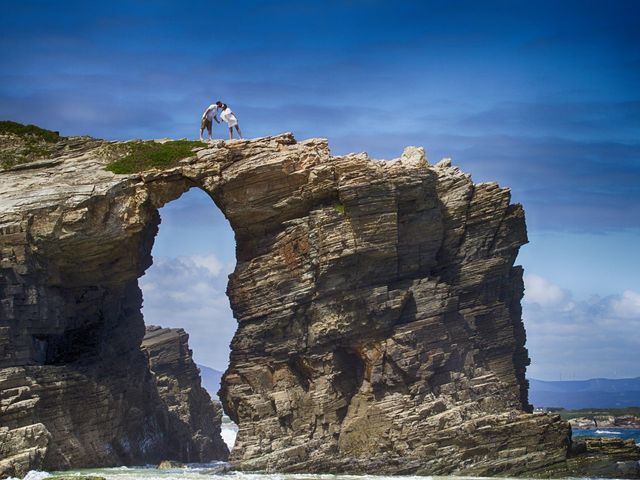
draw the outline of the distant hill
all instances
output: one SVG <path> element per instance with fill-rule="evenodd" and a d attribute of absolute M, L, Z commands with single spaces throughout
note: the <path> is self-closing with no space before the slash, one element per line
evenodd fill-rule
<path fill-rule="evenodd" d="M 202 381 L 202 385 L 208 392 L 213 399 L 218 400 L 218 390 L 220 389 L 220 385 L 223 372 L 214 369 L 203 365 L 198 364 L 201 374 Z"/>
<path fill-rule="evenodd" d="M 598 408 L 619 408 L 640 406 L 640 377 L 625 379 L 607 379 L 603 378 L 580 381 L 544 381 L 530 378 L 529 401 L 536 407 L 561 407 L 567 409 Z"/>

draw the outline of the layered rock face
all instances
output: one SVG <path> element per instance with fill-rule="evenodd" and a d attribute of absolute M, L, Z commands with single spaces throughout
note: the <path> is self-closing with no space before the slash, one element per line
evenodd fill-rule
<path fill-rule="evenodd" d="M 568 460 L 562 463 L 551 467 L 544 472 L 545 476 L 551 477 L 596 478 L 640 478 L 640 448 L 632 439 L 608 438 L 593 438 L 577 437 L 572 444 Z"/>
<path fill-rule="evenodd" d="M 144 333 L 138 279 L 151 262 L 150 251 L 159 220 L 157 209 L 194 186 L 207 192 L 229 220 L 237 240 L 237 264 L 227 290 L 238 326 L 220 396 L 226 411 L 240 428 L 230 459 L 236 468 L 290 471 L 330 471 L 391 473 L 522 474 L 565 463 L 569 441 L 569 425 L 555 416 L 530 414 L 524 373 L 528 362 L 520 305 L 523 289 L 521 268 L 513 266 L 519 247 L 527 241 L 522 207 L 511 204 L 509 190 L 492 183 L 477 184 L 448 161 L 429 166 L 421 149 L 408 148 L 399 160 L 373 161 L 364 154 L 333 157 L 325 140 L 297 141 L 289 134 L 261 139 L 213 143 L 169 170 L 117 176 L 103 169 L 107 161 L 93 140 L 58 159 L 0 173 L 1 322 L 0 367 L 0 437 L 21 439 L 7 450 L 16 464 L 51 468 L 153 461 L 166 452 L 170 430 L 157 413 L 164 404 L 140 347 Z"/>
<path fill-rule="evenodd" d="M 159 394 L 168 407 L 172 430 L 169 436 L 179 450 L 171 454 L 168 458 L 200 463 L 228 459 L 229 451 L 221 436 L 222 405 L 218 402 L 214 402 L 201 384 L 200 373 L 192 358 L 192 353 L 188 345 L 188 334 L 182 329 L 172 329 L 155 326 L 146 326 L 146 333 L 141 345 L 148 358 L 149 367 L 154 377 Z"/>

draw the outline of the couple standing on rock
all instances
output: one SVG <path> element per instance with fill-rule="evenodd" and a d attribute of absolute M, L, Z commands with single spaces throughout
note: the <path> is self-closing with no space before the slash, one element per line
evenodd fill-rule
<path fill-rule="evenodd" d="M 243 138 L 239 127 L 237 118 L 230 108 L 224 103 L 218 101 L 215 103 L 210 105 L 205 111 L 202 116 L 200 131 L 200 141 L 203 141 L 203 133 L 205 128 L 207 128 L 209 135 L 209 140 L 212 140 L 212 123 L 214 120 L 219 124 L 221 123 L 217 116 L 219 109 L 220 111 L 220 118 L 228 124 L 229 130 L 229 139 L 233 139 L 233 127 L 235 127 L 240 138 Z"/>

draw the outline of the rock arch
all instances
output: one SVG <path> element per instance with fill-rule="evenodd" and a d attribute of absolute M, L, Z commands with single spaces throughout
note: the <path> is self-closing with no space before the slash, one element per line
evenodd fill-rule
<path fill-rule="evenodd" d="M 171 441 L 150 382 L 148 367 L 139 348 L 144 329 L 137 280 L 149 265 L 151 246 L 158 227 L 158 208 L 194 186 L 207 192 L 229 220 L 237 240 L 237 264 L 227 290 L 238 327 L 220 397 L 226 410 L 241 427 L 231 460 L 236 468 L 289 470 L 407 473 L 518 474 L 565 459 L 569 427 L 555 417 L 529 414 L 525 370 L 528 360 L 520 309 L 522 269 L 512 266 L 526 235 L 522 208 L 511 204 L 509 190 L 492 183 L 474 185 L 469 176 L 445 162 L 430 167 L 420 149 L 408 148 L 401 158 L 386 162 L 370 160 L 366 154 L 332 157 L 325 140 L 296 141 L 291 134 L 252 140 L 215 143 L 168 170 L 121 176 L 107 172 L 93 140 L 52 161 L 2 172 L 0 243 L 2 249 L 0 379 L 3 409 L 0 438 L 17 443 L 9 453 L 16 463 L 54 468 L 71 466 L 143 463 L 164 456 Z"/>

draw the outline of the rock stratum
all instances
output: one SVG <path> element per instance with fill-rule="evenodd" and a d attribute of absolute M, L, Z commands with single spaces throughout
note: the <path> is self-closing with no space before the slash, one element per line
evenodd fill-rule
<path fill-rule="evenodd" d="M 229 451 L 221 436 L 222 406 L 218 401 L 213 401 L 207 391 L 202 387 L 199 370 L 192 358 L 192 353 L 188 345 L 188 334 L 182 329 L 162 328 L 158 326 L 147 326 L 141 347 L 148 359 L 149 367 L 154 377 L 158 393 L 168 408 L 172 431 L 168 434 L 177 449 L 166 457 L 189 463 L 205 463 L 214 460 L 227 460 Z"/>
<path fill-rule="evenodd" d="M 523 209 L 510 203 L 510 191 L 493 183 L 476 183 L 448 161 L 429 166 L 422 149 L 408 147 L 399 159 L 378 162 L 363 154 L 331 156 L 326 140 L 314 139 L 298 142 L 289 134 L 250 140 L 212 143 L 168 169 L 117 175 L 106 170 L 105 142 L 77 137 L 63 139 L 53 158 L 10 167 L 0 173 L 0 436 L 3 473 L 30 469 L 149 463 L 166 457 L 173 438 L 164 397 L 145 355 L 144 328 L 138 279 L 152 262 L 150 252 L 160 219 L 157 209 L 194 187 L 205 191 L 229 220 L 237 241 L 237 264 L 227 291 L 238 326 L 220 394 L 225 411 L 240 427 L 231 458 L 233 467 L 246 470 L 491 475 L 515 475 L 563 468 L 569 453 L 570 427 L 557 416 L 530 413 L 525 370 L 529 362 L 521 316 L 522 268 L 513 266 L 519 247 L 527 241 Z"/>

